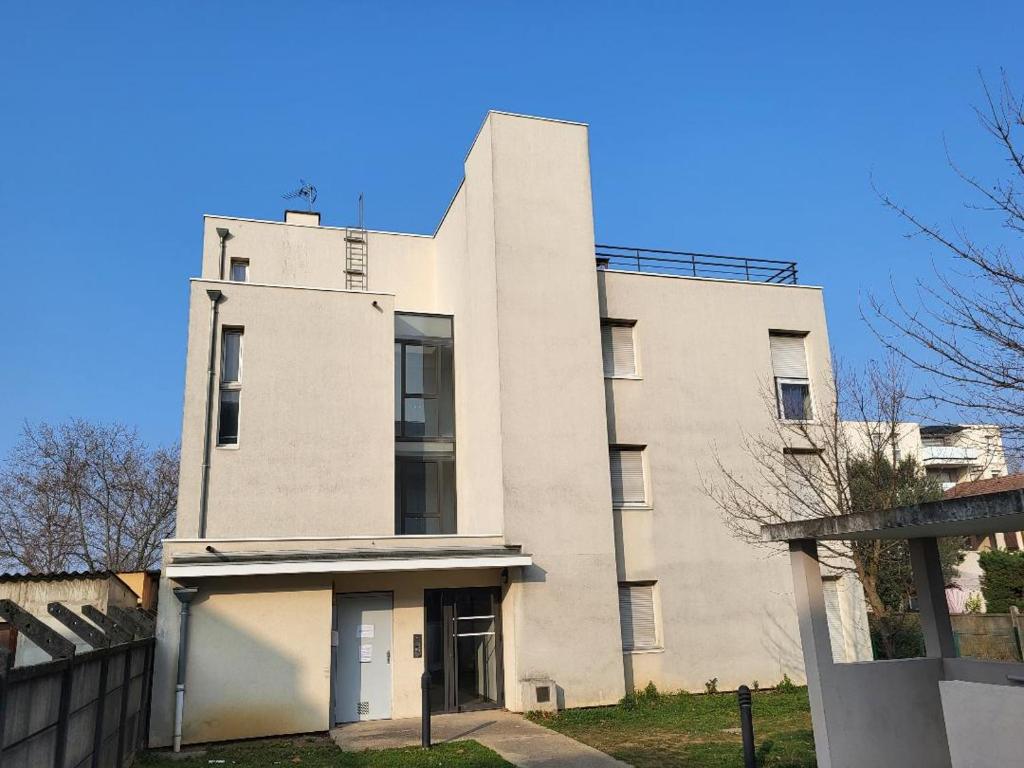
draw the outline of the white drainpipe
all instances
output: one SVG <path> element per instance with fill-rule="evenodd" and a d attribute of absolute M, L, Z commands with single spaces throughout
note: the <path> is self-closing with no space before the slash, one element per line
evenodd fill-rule
<path fill-rule="evenodd" d="M 173 752 L 179 752 L 181 748 L 185 693 L 185 684 L 187 665 L 188 623 L 190 612 L 190 606 L 198 591 L 196 588 L 178 587 L 173 590 L 175 596 L 181 603 L 177 672 L 175 695 L 175 706 L 173 740 Z"/>

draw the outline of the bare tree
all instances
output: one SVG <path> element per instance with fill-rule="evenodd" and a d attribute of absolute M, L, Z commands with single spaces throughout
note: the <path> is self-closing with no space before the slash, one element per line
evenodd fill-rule
<path fill-rule="evenodd" d="M 880 191 L 881 200 L 913 228 L 908 237 L 923 236 L 953 257 L 955 267 L 949 275 L 936 271 L 934 282 L 917 281 L 917 300 L 912 304 L 893 290 L 890 303 L 873 296 L 870 301 L 875 318 L 866 318 L 887 348 L 927 375 L 924 396 L 931 402 L 948 406 L 963 414 L 963 420 L 1002 425 L 1006 438 L 1019 447 L 1024 441 L 1024 265 L 1018 239 L 1024 232 L 1024 101 L 1015 95 L 1004 71 L 998 88 L 994 93 L 982 77 L 984 105 L 974 109 L 982 129 L 994 140 L 1005 162 L 1004 176 L 987 182 L 964 171 L 946 154 L 951 167 L 977 199 L 968 206 L 972 211 L 997 216 L 1008 235 L 1007 243 L 986 244 L 975 241 L 964 227 L 957 225 L 947 229 L 929 223 Z"/>
<path fill-rule="evenodd" d="M 134 430 L 119 424 L 99 425 L 76 419 L 58 426 L 25 424 L 20 438 L 0 468 L 0 565 L 31 571 L 50 571 L 74 568 L 125 570 L 143 570 L 158 563 L 161 540 L 173 532 L 177 495 L 178 447 L 149 449 Z"/>
<path fill-rule="evenodd" d="M 715 450 L 713 471 L 704 473 L 704 491 L 719 508 L 724 521 L 735 536 L 756 545 L 775 547 L 761 541 L 762 525 L 838 516 L 854 512 L 880 510 L 940 497 L 938 485 L 927 478 L 913 455 L 901 456 L 900 443 L 908 427 L 903 418 L 908 398 L 907 377 L 897 358 L 889 358 L 883 365 L 871 364 L 863 377 L 844 372 L 840 363 L 820 391 L 825 401 L 815 403 L 815 421 L 788 421 L 780 419 L 773 391 L 766 389 L 765 405 L 772 417 L 766 432 L 743 436 L 743 461 L 731 466 Z M 874 540 L 861 542 L 819 542 L 823 563 L 834 572 L 854 572 L 864 589 L 865 598 L 875 617 L 892 617 L 913 589 L 905 540 Z M 883 653 L 890 656 L 896 652 L 894 633 L 882 631 Z M 958 548 L 955 544 L 949 557 L 958 562 Z"/>

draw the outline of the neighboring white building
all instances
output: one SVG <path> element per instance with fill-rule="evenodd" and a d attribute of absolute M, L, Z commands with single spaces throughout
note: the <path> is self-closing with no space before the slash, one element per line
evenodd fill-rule
<path fill-rule="evenodd" d="M 920 444 L 918 457 L 928 476 L 936 479 L 947 490 L 960 483 L 1004 476 L 1008 472 L 1000 427 L 993 425 L 931 425 L 918 428 Z"/>
<path fill-rule="evenodd" d="M 811 419 L 831 374 L 822 289 L 797 284 L 795 263 L 595 246 L 587 125 L 491 112 L 465 159 L 463 180 L 433 235 L 415 235 L 322 225 L 318 213 L 287 212 L 284 222 L 206 216 L 201 274 L 192 281 L 176 537 L 164 543 L 151 744 L 171 743 L 180 621 L 173 586 L 195 587 L 185 655 L 183 738 L 185 743 L 323 730 L 342 721 L 419 715 L 421 672 L 429 672 L 435 712 L 502 706 L 512 709 L 613 704 L 632 686 L 700 690 L 714 677 L 721 687 L 804 679 L 788 564 L 733 538 L 704 489 L 698 463 L 716 446 L 724 462 L 754 470 L 743 435 L 772 429 L 772 419 Z M 859 591 L 837 585 L 833 601 L 841 613 L 864 605 Z M 761 392 L 774 380 L 779 414 L 766 414 Z M 864 643 L 844 637 L 839 644 L 855 657 Z"/>
<path fill-rule="evenodd" d="M 993 425 L 949 424 L 941 425 L 922 425 L 911 421 L 898 424 L 895 458 L 914 455 L 928 476 L 937 481 L 949 498 L 985 493 L 1010 487 L 998 479 L 1007 477 L 1008 469 L 1000 427 Z M 950 597 L 958 607 L 972 594 L 981 595 L 979 553 L 991 548 L 1018 549 L 1022 546 L 1020 534 L 997 533 L 987 537 L 974 537 L 967 540 L 967 549 L 963 563 L 958 568 L 957 584 L 964 594 Z M 851 440 L 865 439 L 870 430 L 863 422 L 849 421 Z"/>
<path fill-rule="evenodd" d="M 948 490 L 959 483 L 989 478 L 1005 476 L 1008 472 L 1000 427 L 993 425 L 970 425 L 962 424 L 924 425 L 913 422 L 900 422 L 896 428 L 896 445 L 894 453 L 896 460 L 912 454 L 928 475 L 941 484 L 943 490 Z M 889 429 L 888 425 L 876 424 L 867 425 L 859 421 L 847 421 L 852 447 L 867 447 L 867 434 L 877 432 L 884 435 Z"/>

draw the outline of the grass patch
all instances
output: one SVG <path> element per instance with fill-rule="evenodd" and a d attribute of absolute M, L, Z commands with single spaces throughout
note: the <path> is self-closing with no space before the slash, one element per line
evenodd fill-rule
<path fill-rule="evenodd" d="M 658 695 L 657 691 L 640 693 L 613 707 L 568 710 L 555 714 L 530 713 L 530 719 L 605 752 L 638 768 L 685 768 L 700 766 L 704 768 L 730 768 L 743 765 L 737 699 L 734 693 L 698 695 L 683 693 Z M 813 768 L 816 764 L 806 687 L 791 690 L 758 692 L 753 695 L 754 728 L 760 766 L 764 768 Z"/>
<path fill-rule="evenodd" d="M 234 744 L 213 745 L 201 756 L 185 759 L 173 759 L 165 752 L 150 752 L 142 754 L 135 764 L 141 768 L 237 768 L 268 768 L 272 766 L 285 766 L 295 768 L 512 768 L 498 754 L 471 740 L 440 744 L 427 751 L 418 747 L 356 752 L 343 752 L 329 738 L 312 736 L 288 739 L 261 740 Z M 221 759 L 224 763 L 210 763 Z"/>

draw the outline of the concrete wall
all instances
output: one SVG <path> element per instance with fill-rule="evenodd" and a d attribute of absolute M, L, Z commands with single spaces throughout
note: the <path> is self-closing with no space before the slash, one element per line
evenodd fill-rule
<path fill-rule="evenodd" d="M 80 607 L 87 604 L 105 612 L 109 605 L 133 609 L 136 605 L 136 596 L 126 584 L 114 576 L 103 578 L 58 579 L 34 581 L 24 580 L 0 581 L 0 598 L 11 600 L 46 625 L 76 645 L 78 651 L 92 650 L 90 646 L 48 613 L 47 607 L 50 602 L 60 602 L 83 618 Z M 50 661 L 51 657 L 23 634 L 18 634 L 15 666 L 26 666 Z"/>
<path fill-rule="evenodd" d="M 627 681 L 641 688 L 651 679 L 663 688 L 704 689 L 704 682 L 716 676 L 722 689 L 757 680 L 763 685 L 774 684 L 785 674 L 802 682 L 803 668 L 787 558 L 771 557 L 734 537 L 723 523 L 715 503 L 704 493 L 704 479 L 717 473 L 713 457 L 716 451 L 725 465 L 753 474 L 756 466 L 744 447 L 744 436 L 769 431 L 773 416 L 763 397 L 772 388 L 769 330 L 807 331 L 807 353 L 813 400 L 821 403 L 827 395 L 830 360 L 822 293 L 818 288 L 608 272 L 598 272 L 602 317 L 635 321 L 635 345 L 642 364 L 639 379 L 606 379 L 608 438 L 611 443 L 645 445 L 650 497 L 648 509 L 624 509 L 615 514 L 620 527 L 618 577 L 622 581 L 658 580 L 664 650 L 627 655 Z"/>
<path fill-rule="evenodd" d="M 831 665 L 822 677 L 831 761 L 829 768 L 863 768 L 867 766 L 900 766 L 904 768 L 942 768 L 950 765 L 949 754 L 938 687 L 943 675 L 942 659 L 933 658 L 914 659 Z"/>
<path fill-rule="evenodd" d="M 219 326 L 243 326 L 239 444 L 216 448 L 217 384 L 211 423 L 211 457 L 207 535 L 214 537 L 369 535 L 394 531 L 393 356 L 393 298 L 383 294 L 272 287 L 196 280 L 192 282 L 177 526 L 177 537 L 198 536 L 204 420 L 210 328 L 210 303 L 205 290 L 218 287 L 225 294 L 219 308 Z"/>
<path fill-rule="evenodd" d="M 497 289 L 495 274 L 493 219 L 493 200 L 490 191 L 490 162 L 488 146 L 484 144 L 466 160 L 466 174 L 472 178 L 472 192 L 468 183 L 462 184 L 436 235 L 438 274 L 437 311 L 454 315 L 454 337 L 457 513 L 459 531 L 498 532 L 503 531 L 503 482 L 498 348 Z M 489 127 L 485 125 L 481 135 L 489 136 Z"/>
<path fill-rule="evenodd" d="M 535 566 L 526 570 L 514 596 L 516 645 L 505 653 L 514 658 L 518 678 L 547 677 L 554 679 L 567 707 L 610 703 L 620 698 L 624 690 L 619 636 L 614 542 L 604 409 L 587 133 L 586 126 L 491 113 L 467 161 L 466 186 L 470 201 L 491 189 L 495 248 L 503 503 L 506 536 L 533 554 Z M 486 230 L 489 222 L 469 222 Z"/>
<path fill-rule="evenodd" d="M 186 706 L 183 724 L 183 742 L 191 743 L 327 730 L 331 659 L 331 590 L 328 580 L 294 577 L 286 579 L 257 578 L 216 580 L 204 584 L 193 606 L 186 687 Z M 154 716 L 165 724 L 173 698 L 162 694 L 160 703 L 154 700 Z M 177 601 L 170 595 L 164 605 L 174 605 Z"/>
<path fill-rule="evenodd" d="M 278 222 L 257 221 L 227 217 L 205 216 L 201 278 L 215 280 L 220 276 L 221 247 L 217 228 L 227 228 L 231 235 L 225 246 L 225 277 L 229 274 L 227 266 L 232 258 L 249 259 L 249 283 L 338 289 L 345 290 L 345 229 Z M 429 237 L 370 231 L 368 235 L 368 290 L 401 295 L 404 302 L 399 308 L 414 308 L 419 311 L 433 311 L 436 271 L 433 239 Z"/>
<path fill-rule="evenodd" d="M 1020 724 L 1024 715 L 1024 688 L 957 681 L 942 681 L 939 686 L 953 768 L 986 768 L 990 766 L 1005 766 L 1018 765 L 1024 762 L 1024 751 L 1020 739 Z"/>

